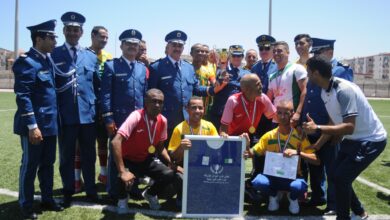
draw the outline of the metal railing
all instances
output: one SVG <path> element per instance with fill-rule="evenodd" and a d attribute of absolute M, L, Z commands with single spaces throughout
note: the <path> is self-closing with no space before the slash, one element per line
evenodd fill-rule
<path fill-rule="evenodd" d="M 367 97 L 390 98 L 390 83 L 389 81 L 385 81 L 381 82 L 382 81 L 367 80 L 369 81 L 363 81 L 355 82 L 361 89 L 366 96 Z"/>

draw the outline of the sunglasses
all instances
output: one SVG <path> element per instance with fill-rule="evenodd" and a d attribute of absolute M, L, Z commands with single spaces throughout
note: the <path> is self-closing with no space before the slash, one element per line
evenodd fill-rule
<path fill-rule="evenodd" d="M 54 40 L 58 37 L 53 35 L 52 35 L 48 35 L 45 37 L 51 40 Z"/>
<path fill-rule="evenodd" d="M 260 51 L 265 51 L 263 50 L 267 51 L 270 51 L 271 47 L 267 47 L 261 46 L 259 48 Z"/>
<path fill-rule="evenodd" d="M 243 55 L 232 55 L 233 58 L 239 58 L 243 57 Z"/>

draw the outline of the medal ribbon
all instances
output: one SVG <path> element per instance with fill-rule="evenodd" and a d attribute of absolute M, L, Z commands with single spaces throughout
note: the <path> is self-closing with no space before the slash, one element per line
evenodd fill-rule
<path fill-rule="evenodd" d="M 252 119 L 250 118 L 248 110 L 247 110 L 243 96 L 243 95 L 242 93 L 241 99 L 244 110 L 248 118 L 249 119 L 252 126 L 255 126 L 253 125 L 254 123 L 256 111 L 256 101 L 255 99 L 254 106 L 252 115 Z"/>
<path fill-rule="evenodd" d="M 191 135 L 194 135 L 194 130 L 191 126 L 188 120 L 187 123 L 188 123 Z M 202 135 L 202 126 L 200 121 L 199 132 L 197 135 Z"/>
<path fill-rule="evenodd" d="M 290 139 L 291 135 L 293 131 L 292 127 L 291 129 L 290 127 L 290 132 L 286 141 L 284 144 L 283 150 L 281 147 L 280 136 L 279 128 L 277 134 L 279 149 L 280 147 L 280 152 L 283 153 L 287 146 Z"/>
<path fill-rule="evenodd" d="M 147 127 L 149 140 L 150 140 L 150 144 L 153 145 L 154 140 L 156 132 L 157 124 L 158 122 L 156 121 L 153 132 L 153 137 L 151 134 L 149 122 L 148 117 L 146 112 L 145 111 L 144 119 L 146 123 Z"/>

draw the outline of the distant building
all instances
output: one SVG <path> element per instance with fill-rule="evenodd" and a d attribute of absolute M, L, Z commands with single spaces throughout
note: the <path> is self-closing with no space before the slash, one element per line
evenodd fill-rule
<path fill-rule="evenodd" d="M 0 70 L 9 70 L 11 68 L 14 61 L 13 56 L 14 58 L 14 54 L 13 51 L 8 50 L 3 48 L 0 48 Z"/>
<path fill-rule="evenodd" d="M 359 57 L 351 59 L 347 59 L 342 61 L 350 65 L 354 72 L 355 79 L 365 79 L 384 80 L 388 81 L 390 78 L 390 53 L 382 53 L 380 54 L 371 56 L 363 57 Z"/>

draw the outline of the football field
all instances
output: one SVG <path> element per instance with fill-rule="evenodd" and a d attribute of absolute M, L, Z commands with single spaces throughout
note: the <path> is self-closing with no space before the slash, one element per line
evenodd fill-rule
<path fill-rule="evenodd" d="M 19 169 L 22 152 L 18 135 L 13 134 L 13 119 L 16 108 L 14 93 L 0 92 L 0 219 L 18 219 L 20 218 L 16 194 L 18 190 L 18 185 Z M 45 212 L 39 215 L 39 219 L 81 219 L 85 220 L 90 219 L 143 219 L 166 218 L 173 218 L 181 211 L 176 208 L 174 202 L 161 201 L 162 205 L 161 211 L 150 211 L 147 204 L 144 200 L 137 201 L 133 200 L 129 200 L 129 207 L 136 211 L 132 214 L 119 217 L 111 211 L 113 207 L 105 208 L 98 206 L 90 206 L 88 208 L 77 206 L 67 209 L 61 213 L 49 212 Z M 390 195 L 383 192 L 377 189 L 355 181 L 354 186 L 356 192 L 370 215 L 390 215 Z M 370 182 L 390 190 L 390 149 L 388 146 L 383 153 L 370 166 L 360 177 Z M 388 137 L 390 133 L 390 100 L 370 100 L 370 102 L 388 132 Z M 245 203 L 244 208 L 245 215 L 252 216 L 289 215 L 288 210 L 287 203 L 281 205 L 280 211 L 275 214 L 267 211 L 267 207 L 264 203 L 262 206 Z M 60 198 L 61 194 L 60 190 L 62 186 L 58 168 L 58 155 L 55 166 L 54 187 L 56 197 Z M 320 215 L 325 206 L 316 208 L 301 208 L 300 216 L 311 216 Z M 76 195 L 76 200 L 82 204 L 84 193 L 80 193 Z M 105 196 L 104 187 L 98 184 L 99 190 L 99 194 Z M 248 159 L 246 170 L 248 174 L 251 169 L 251 164 Z M 38 180 L 35 184 L 36 194 L 39 195 L 39 191 Z M 96 168 L 98 172 L 98 162 Z"/>

